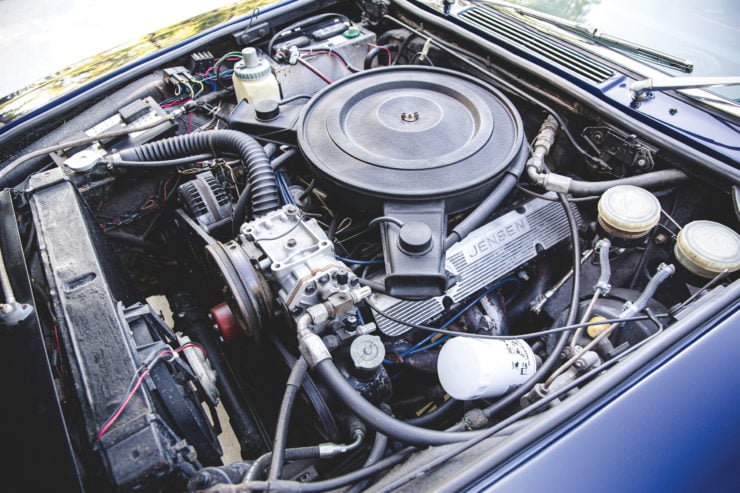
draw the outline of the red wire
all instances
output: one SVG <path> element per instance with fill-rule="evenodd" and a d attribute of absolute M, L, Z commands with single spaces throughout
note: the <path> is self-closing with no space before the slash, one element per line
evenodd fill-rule
<path fill-rule="evenodd" d="M 296 60 L 313 72 L 323 80 L 329 84 L 331 84 L 334 82 L 330 78 L 314 66 L 305 60 L 300 57 Z"/>
<path fill-rule="evenodd" d="M 185 102 L 192 101 L 192 98 L 188 98 L 180 100 L 179 100 L 169 103 L 161 105 L 162 109 L 167 108 L 185 103 Z"/>
<path fill-rule="evenodd" d="M 336 53 L 332 51 L 322 50 L 302 50 L 302 52 L 310 55 L 315 54 L 326 55 L 330 55 L 337 59 L 344 67 L 349 70 L 348 66 L 342 58 Z"/>
<path fill-rule="evenodd" d="M 162 199 L 163 203 L 167 201 L 168 196 L 168 192 L 167 188 L 170 183 L 174 177 L 175 175 L 173 174 L 165 181 L 162 188 L 163 188 L 163 197 Z"/>
<path fill-rule="evenodd" d="M 52 323 L 52 327 L 55 343 L 54 348 L 58 353 L 61 349 L 61 346 L 59 337 L 58 324 L 54 323 L 53 325 Z"/>
<path fill-rule="evenodd" d="M 368 45 L 374 48 L 378 48 L 384 50 L 386 53 L 388 57 L 388 66 L 390 66 L 392 62 L 392 56 L 389 48 L 385 46 L 382 46 L 371 43 L 368 43 Z"/>
<path fill-rule="evenodd" d="M 150 365 L 138 378 L 135 384 L 111 417 L 103 426 L 100 430 L 97 436 L 97 441 L 100 441 L 102 437 L 119 418 L 127 406 L 130 400 L 140 387 L 144 379 L 149 373 L 151 368 L 155 363 L 158 360 L 165 355 L 170 354 L 174 354 L 172 350 L 162 350 L 155 358 Z M 190 342 L 176 349 L 174 352 L 179 353 L 186 349 L 191 347 L 200 350 L 207 357 L 207 352 L 200 344 Z"/>
<path fill-rule="evenodd" d="M 155 358 L 150 365 L 138 378 L 135 384 L 111 417 L 102 427 L 97 436 L 97 441 L 101 440 L 103 436 L 119 418 L 127 406 L 133 396 L 140 387 L 144 379 L 149 373 L 152 366 L 164 355 L 173 354 L 173 351 L 169 350 L 162 350 Z"/>
<path fill-rule="evenodd" d="M 176 349 L 178 353 L 190 347 L 191 347 L 195 348 L 199 350 L 207 357 L 207 352 L 204 347 L 196 343 L 188 343 Z"/>
<path fill-rule="evenodd" d="M 115 422 L 120 416 L 128 404 L 130 400 L 139 388 L 141 385 L 144 379 L 149 373 L 149 368 L 140 375 L 136 383 L 132 389 L 118 408 L 114 414 L 106 423 L 99 432 L 97 436 L 97 441 L 101 441 L 102 437 Z"/>

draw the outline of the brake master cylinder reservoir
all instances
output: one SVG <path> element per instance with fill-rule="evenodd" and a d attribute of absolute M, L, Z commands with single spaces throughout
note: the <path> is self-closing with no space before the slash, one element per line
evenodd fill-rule
<path fill-rule="evenodd" d="M 501 396 L 527 381 L 536 372 L 536 358 L 530 346 L 522 340 L 488 340 L 455 337 L 445 343 L 439 355 L 437 371 L 440 382 L 445 391 L 452 397 L 459 400 L 469 400 Z"/>
<path fill-rule="evenodd" d="M 740 270 L 740 235 L 729 227 L 716 222 L 704 220 L 698 220 L 689 223 L 680 230 L 674 249 L 674 253 L 679 263 L 691 273 L 702 278 L 713 278 L 727 269 L 728 273 Z"/>
<path fill-rule="evenodd" d="M 267 100 L 280 101 L 280 92 L 277 80 L 272 72 L 271 67 L 268 61 L 261 57 L 253 47 L 248 47 L 243 49 L 242 54 L 242 60 L 237 62 L 234 67 L 232 79 L 236 95 L 237 101 L 246 100 L 251 104 L 261 101 Z"/>
<path fill-rule="evenodd" d="M 598 203 L 598 223 L 603 233 L 612 239 L 615 245 L 622 246 L 632 240 L 638 240 L 646 235 L 660 220 L 661 207 L 657 198 L 647 190 L 629 185 L 621 185 L 610 188 L 603 193 Z"/>

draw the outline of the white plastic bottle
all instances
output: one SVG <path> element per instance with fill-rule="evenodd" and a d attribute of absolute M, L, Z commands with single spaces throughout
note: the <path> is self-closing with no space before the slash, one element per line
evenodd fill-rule
<path fill-rule="evenodd" d="M 277 80 L 272 72 L 269 62 L 260 57 L 255 48 L 251 47 L 243 48 L 242 55 L 242 60 L 237 62 L 234 67 L 232 78 L 237 101 L 246 100 L 251 104 L 264 100 L 269 100 L 280 101 L 280 90 Z"/>

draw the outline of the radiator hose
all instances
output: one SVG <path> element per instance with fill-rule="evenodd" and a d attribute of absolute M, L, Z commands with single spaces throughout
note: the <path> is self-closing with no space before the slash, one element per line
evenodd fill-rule
<path fill-rule="evenodd" d="M 251 194 L 252 216 L 259 217 L 279 208 L 280 204 L 275 174 L 266 153 L 261 145 L 249 135 L 233 130 L 215 130 L 177 136 L 122 150 L 108 159 L 114 167 L 117 161 L 140 161 L 145 166 L 144 162 L 176 159 L 204 153 L 211 153 L 215 155 L 225 152 L 237 154 L 247 169 L 248 186 Z"/>

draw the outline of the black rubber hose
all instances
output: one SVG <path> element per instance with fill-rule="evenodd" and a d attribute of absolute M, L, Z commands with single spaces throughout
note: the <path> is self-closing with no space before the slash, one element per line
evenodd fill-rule
<path fill-rule="evenodd" d="M 247 219 L 248 206 L 250 202 L 251 190 L 248 182 L 239 197 L 235 206 L 232 216 L 232 233 L 236 236 L 239 228 Z M 271 164 L 273 170 L 278 169 L 284 165 L 287 160 L 297 154 L 296 149 L 290 149 L 274 159 Z"/>
<path fill-rule="evenodd" d="M 454 244 L 464 238 L 488 218 L 500 205 L 509 194 L 518 182 L 520 177 L 523 172 L 529 153 L 528 147 L 523 145 L 514 162 L 507 171 L 504 176 L 485 200 L 481 203 L 457 225 L 453 229 L 447 238 L 445 244 L 445 249 L 449 249 Z"/>
<path fill-rule="evenodd" d="M 517 300 L 506 306 L 507 318 L 510 323 L 515 323 L 523 317 L 530 309 L 533 301 L 541 294 L 547 290 L 550 285 L 552 278 L 552 268 L 549 259 L 542 255 L 537 257 L 535 268 L 535 276 L 529 284 L 525 292 L 518 295 Z"/>
<path fill-rule="evenodd" d="M 103 232 L 103 235 L 110 240 L 116 242 L 121 243 L 141 249 L 148 253 L 162 257 L 172 257 L 172 251 L 167 249 L 165 246 L 146 239 L 142 237 L 120 231 L 112 230 Z M 35 233 L 35 229 L 31 229 L 31 233 Z"/>
<path fill-rule="evenodd" d="M 241 132 L 230 130 L 215 130 L 172 137 L 120 151 L 119 155 L 122 161 L 155 161 L 173 159 L 197 154 L 206 153 L 232 152 L 238 154 L 247 169 L 248 183 L 251 197 L 252 215 L 258 217 L 275 210 L 280 206 L 276 177 L 268 158 L 263 148 L 254 138 Z"/>
<path fill-rule="evenodd" d="M 541 380 L 550 373 L 560 358 L 560 354 L 567 344 L 570 337 L 571 331 L 565 331 L 560 336 L 554 349 L 550 353 L 541 366 L 528 382 L 518 387 L 513 391 L 484 409 L 486 416 L 491 417 L 511 404 L 515 403 Z M 578 316 L 579 308 L 581 261 L 581 252 L 578 231 L 578 224 L 567 198 L 564 194 L 557 194 L 564 208 L 570 229 L 571 236 L 573 263 L 573 269 L 571 297 L 566 324 L 571 325 L 575 323 Z"/>
<path fill-rule="evenodd" d="M 288 160 L 297 155 L 298 151 L 295 149 L 289 149 L 279 156 L 274 159 L 271 163 L 272 168 L 275 170 L 282 168 Z"/>
<path fill-rule="evenodd" d="M 349 485 L 403 462 L 416 450 L 410 446 L 381 460 L 376 463 L 337 477 L 325 480 L 307 483 L 286 480 L 266 481 L 255 481 L 238 485 L 226 485 L 222 491 L 263 491 L 267 490 L 289 492 L 301 492 L 305 493 L 329 491 Z"/>
<path fill-rule="evenodd" d="M 320 448 L 317 446 L 312 446 L 308 447 L 303 447 L 286 449 L 284 452 L 284 460 L 315 459 L 320 458 Z M 244 481 L 250 481 L 259 480 L 264 473 L 267 466 L 271 461 L 274 454 L 271 451 L 259 457 L 252 465 L 245 476 Z"/>
<path fill-rule="evenodd" d="M 386 436 L 379 432 L 376 432 L 374 442 L 371 450 L 363 466 L 365 468 L 379 462 L 383 457 L 387 448 L 388 440 Z M 346 493 L 361 493 L 369 483 L 369 479 L 365 479 L 351 487 Z"/>
<path fill-rule="evenodd" d="M 442 419 L 447 417 L 456 410 L 461 407 L 462 402 L 453 398 L 449 398 L 447 401 L 440 405 L 435 410 L 420 416 L 406 420 L 404 421 L 407 423 L 416 426 L 428 426 Z"/>
<path fill-rule="evenodd" d="M 416 36 L 414 33 L 408 32 L 408 36 L 404 40 L 392 62 L 392 65 L 396 65 L 399 61 L 403 53 L 408 47 L 412 39 Z"/>
<path fill-rule="evenodd" d="M 308 366 L 306 360 L 301 356 L 295 363 L 288 378 L 285 391 L 279 412 L 273 444 L 273 451 L 270 468 L 268 476 L 268 480 L 279 479 L 282 473 L 285 449 L 286 445 L 291 414 L 297 393 L 301 386 L 306 375 Z"/>
<path fill-rule="evenodd" d="M 365 70 L 372 68 L 372 64 L 375 59 L 378 55 L 383 54 L 386 58 L 386 65 L 392 65 L 392 60 L 389 53 L 391 49 L 396 49 L 396 45 L 392 45 L 387 45 L 374 47 L 369 51 L 365 57 L 363 66 Z"/>
<path fill-rule="evenodd" d="M 468 432 L 463 431 L 454 433 L 446 431 L 431 430 L 414 426 L 398 420 L 386 414 L 363 398 L 347 381 L 329 358 L 318 363 L 313 369 L 319 376 L 324 383 L 345 405 L 370 426 L 388 436 L 407 444 L 424 446 L 433 445 L 440 445 L 461 442 L 479 436 L 480 431 Z"/>
<path fill-rule="evenodd" d="M 688 176 L 682 171 L 674 169 L 659 171 L 612 180 L 593 182 L 575 180 L 570 183 L 568 190 L 569 193 L 579 196 L 590 195 L 598 195 L 603 193 L 610 188 L 620 185 L 630 185 L 647 188 L 663 187 L 687 180 Z"/>

